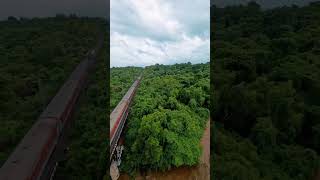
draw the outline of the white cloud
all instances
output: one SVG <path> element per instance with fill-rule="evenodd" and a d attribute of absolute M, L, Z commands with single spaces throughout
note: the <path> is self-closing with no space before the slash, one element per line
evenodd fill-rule
<path fill-rule="evenodd" d="M 165 3 L 164 1 L 162 5 L 159 0 L 133 0 L 131 1 L 135 11 L 140 19 L 145 28 L 148 28 L 153 31 L 157 33 L 166 33 L 170 35 L 176 35 L 177 32 L 180 27 L 180 24 L 173 18 L 172 10 L 169 4 Z"/>
<path fill-rule="evenodd" d="M 172 0 L 111 0 L 111 61 L 111 66 L 145 66 L 157 63 L 162 64 L 169 64 L 185 62 L 189 61 L 194 63 L 209 62 L 209 51 L 210 44 L 209 31 L 210 23 L 209 0 L 195 3 L 191 1 L 187 4 L 181 4 L 182 1 Z"/>

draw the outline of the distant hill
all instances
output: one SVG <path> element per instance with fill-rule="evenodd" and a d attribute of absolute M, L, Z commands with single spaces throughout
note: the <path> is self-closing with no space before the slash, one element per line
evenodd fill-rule
<path fill-rule="evenodd" d="M 257 0 L 255 1 L 263 7 L 261 8 L 267 9 L 276 7 L 283 6 L 285 5 L 290 6 L 294 4 L 296 5 L 303 6 L 309 4 L 310 2 L 314 2 L 318 0 Z M 223 7 L 229 5 L 247 4 L 249 2 L 253 0 L 210 0 L 211 5 L 215 5 L 219 7 Z"/>

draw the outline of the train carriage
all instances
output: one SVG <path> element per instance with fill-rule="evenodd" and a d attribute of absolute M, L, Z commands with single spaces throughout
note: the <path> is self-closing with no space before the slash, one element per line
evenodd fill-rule
<path fill-rule="evenodd" d="M 59 91 L 49 104 L 46 109 L 41 115 L 40 117 L 44 118 L 49 117 L 53 117 L 58 119 L 62 121 L 63 124 L 65 124 L 66 119 L 69 119 L 72 108 L 76 101 L 76 100 L 80 93 L 81 89 L 85 82 L 88 74 L 88 59 L 86 59 L 80 63 L 72 73 L 66 82 L 61 88 Z"/>
<path fill-rule="evenodd" d="M 36 180 L 40 179 L 52 154 L 61 135 L 63 129 L 71 115 L 76 102 L 79 96 L 81 91 L 84 87 L 87 80 L 89 71 L 92 65 L 94 64 L 92 59 L 86 58 L 75 69 L 44 111 L 36 122 L 24 137 L 11 155 L 4 164 L 0 170 L 0 180 Z"/>
<path fill-rule="evenodd" d="M 139 85 L 141 80 L 141 76 L 140 75 L 137 79 L 129 89 L 117 106 L 115 108 L 110 115 L 110 160 L 111 160 L 115 150 L 117 143 L 119 139 L 127 117 L 129 111 L 129 107 L 133 97 Z"/>
<path fill-rule="evenodd" d="M 29 180 L 34 179 L 38 179 L 39 176 L 44 167 L 44 165 L 48 159 L 47 156 L 51 154 L 57 142 L 59 134 L 59 129 L 57 120 L 53 118 L 48 118 L 44 119 L 39 119 L 28 132 L 23 139 L 10 156 L 4 165 L 0 170 L 0 180 L 20 180 L 25 179 Z"/>

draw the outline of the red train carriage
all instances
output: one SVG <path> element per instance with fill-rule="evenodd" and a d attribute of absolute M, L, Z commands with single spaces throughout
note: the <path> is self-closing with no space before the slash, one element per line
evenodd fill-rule
<path fill-rule="evenodd" d="M 62 121 L 64 127 L 64 125 L 66 120 L 69 119 L 73 106 L 75 103 L 80 93 L 81 88 L 84 84 L 86 80 L 86 78 L 88 74 L 88 59 L 86 59 L 79 64 L 70 76 L 69 78 L 49 104 L 46 109 L 40 116 L 40 117 L 44 118 L 49 117 L 53 117 Z"/>
<path fill-rule="evenodd" d="M 38 179 L 39 176 L 44 167 L 43 164 L 45 164 L 48 158 L 47 157 L 53 151 L 58 138 L 59 132 L 58 124 L 56 119 L 47 118 L 49 119 L 39 119 L 28 132 L 0 170 L 0 180 L 18 180 L 28 179 L 26 180 Z"/>
<path fill-rule="evenodd" d="M 72 113 L 75 104 L 86 82 L 89 70 L 93 64 L 90 59 L 85 59 L 75 69 L 56 95 L 51 101 L 44 112 L 42 113 L 37 121 L 28 132 L 5 163 L 0 170 L 0 180 L 29 180 L 40 179 L 48 161 L 55 148 L 62 130 L 67 122 Z"/>
<path fill-rule="evenodd" d="M 133 84 L 129 89 L 125 95 L 116 107 L 112 112 L 110 116 L 110 160 L 111 160 L 121 134 L 124 125 L 129 111 L 129 106 L 140 82 L 141 78 L 141 75 Z"/>

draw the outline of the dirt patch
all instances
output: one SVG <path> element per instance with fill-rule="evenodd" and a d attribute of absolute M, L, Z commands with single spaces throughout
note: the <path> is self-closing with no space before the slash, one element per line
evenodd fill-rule
<path fill-rule="evenodd" d="M 313 180 L 320 180 L 320 169 L 319 169 Z"/>

